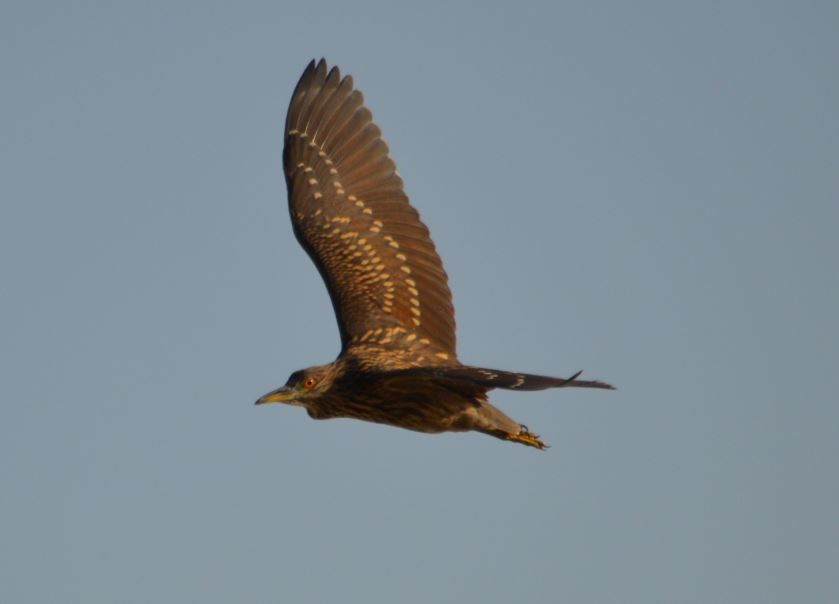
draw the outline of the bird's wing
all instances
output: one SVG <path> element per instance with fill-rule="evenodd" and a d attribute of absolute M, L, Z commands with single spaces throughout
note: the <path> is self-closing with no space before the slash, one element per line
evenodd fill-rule
<path fill-rule="evenodd" d="M 606 389 L 615 390 L 612 385 L 596 380 L 582 380 L 578 379 L 582 372 L 578 372 L 569 378 L 563 378 L 514 372 L 462 365 L 438 367 L 418 367 L 403 369 L 391 372 L 393 378 L 406 377 L 423 377 L 467 382 L 489 390 L 497 388 L 513 390 L 531 391 L 567 387 Z"/>
<path fill-rule="evenodd" d="M 292 96 L 285 129 L 284 166 L 289 193 L 289 207 L 295 235 L 315 263 L 328 288 L 339 325 L 343 352 L 364 348 L 419 351 L 425 345 L 437 361 L 455 359 L 455 319 L 447 277 L 428 231 L 409 201 L 384 141 L 350 76 L 342 78 L 337 66 L 328 71 L 325 61 L 309 63 Z"/>

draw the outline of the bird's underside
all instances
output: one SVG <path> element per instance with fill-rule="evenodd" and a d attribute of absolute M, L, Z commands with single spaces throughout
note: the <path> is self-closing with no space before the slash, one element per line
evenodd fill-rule
<path fill-rule="evenodd" d="M 289 193 L 289 211 L 295 235 L 320 272 L 332 300 L 341 336 L 342 352 L 333 364 L 293 372 L 286 385 L 262 397 L 257 403 L 284 402 L 305 407 L 313 418 L 349 417 L 428 433 L 473 430 L 538 448 L 546 447 L 540 438 L 487 402 L 487 394 L 491 389 L 532 390 L 566 387 L 612 389 L 607 383 L 578 379 L 579 373 L 566 379 L 465 366 L 457 360 L 454 312 L 445 271 L 427 229 L 410 203 L 381 135 L 350 76 L 341 78 L 338 68 L 328 70 L 324 61 L 310 63 L 293 92 L 285 127 L 284 167 Z"/>

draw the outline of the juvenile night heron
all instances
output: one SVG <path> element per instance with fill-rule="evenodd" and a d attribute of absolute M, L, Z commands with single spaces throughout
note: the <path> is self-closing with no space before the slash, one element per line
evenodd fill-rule
<path fill-rule="evenodd" d="M 431 433 L 472 430 L 541 449 L 546 446 L 540 438 L 490 404 L 486 395 L 491 389 L 532 390 L 565 387 L 612 389 L 607 383 L 577 379 L 580 373 L 566 379 L 467 366 L 457 360 L 454 313 L 447 277 L 428 230 L 410 203 L 384 141 L 350 76 L 342 78 L 337 67 L 328 70 L 324 60 L 309 63 L 292 95 L 285 127 L 284 167 L 289 195 L 289 207 L 294 233 L 317 267 L 327 286 L 339 325 L 342 347 L 335 362 L 293 372 L 284 386 L 261 397 L 256 404 L 281 402 L 304 407 L 313 419 L 346 417 Z"/>

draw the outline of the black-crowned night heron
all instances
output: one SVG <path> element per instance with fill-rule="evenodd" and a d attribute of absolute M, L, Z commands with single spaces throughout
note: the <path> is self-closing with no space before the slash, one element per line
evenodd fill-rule
<path fill-rule="evenodd" d="M 540 438 L 490 404 L 486 393 L 495 388 L 526 390 L 566 387 L 613 389 L 606 383 L 578 379 L 579 373 L 565 379 L 466 366 L 457 360 L 454 313 L 447 277 L 428 230 L 410 203 L 384 141 L 350 76 L 342 78 L 337 67 L 328 70 L 325 61 L 309 63 L 292 96 L 285 128 L 284 166 L 289 194 L 289 208 L 295 236 L 317 266 L 331 296 L 341 335 L 342 351 L 334 363 L 293 372 L 285 386 L 263 396 L 256 404 L 282 402 L 304 407 L 313 419 L 347 417 L 431 433 L 474 430 L 506 440 L 544 449 Z"/>

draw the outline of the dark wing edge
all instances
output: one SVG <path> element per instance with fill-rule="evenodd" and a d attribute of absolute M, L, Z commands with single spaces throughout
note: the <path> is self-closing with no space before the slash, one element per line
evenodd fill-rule
<path fill-rule="evenodd" d="M 364 105 L 362 93 L 354 88 L 351 76 L 341 77 L 338 67 L 327 70 L 326 61 L 310 62 L 294 90 L 286 119 L 284 165 L 289 192 L 289 208 L 296 237 L 316 265 L 329 291 L 341 333 L 342 353 L 355 346 L 405 348 L 407 343 L 426 346 L 453 359 L 456 355 L 454 311 L 446 274 L 428 231 L 402 189 L 402 181 L 368 109 Z"/>
<path fill-rule="evenodd" d="M 581 370 L 569 378 L 563 378 L 491 369 L 471 366 L 460 365 L 448 367 L 424 367 L 407 369 L 399 372 L 406 374 L 442 378 L 468 382 L 489 389 L 501 388 L 510 390 L 535 391 L 548 389 L 569 387 L 612 390 L 617 389 L 610 384 L 596 380 L 580 380 Z"/>

